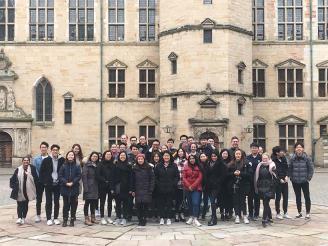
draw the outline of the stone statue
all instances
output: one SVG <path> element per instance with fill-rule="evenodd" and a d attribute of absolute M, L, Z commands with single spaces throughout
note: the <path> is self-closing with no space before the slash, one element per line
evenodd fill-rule
<path fill-rule="evenodd" d="M 2 90 L 1 88 L 0 93 L 0 110 L 5 110 L 6 108 L 6 93 L 3 88 Z"/>
<path fill-rule="evenodd" d="M 18 147 L 20 155 L 25 155 L 26 153 L 25 154 L 27 147 L 27 138 L 26 131 L 24 129 L 20 129 L 18 132 Z"/>
<path fill-rule="evenodd" d="M 12 89 L 13 88 L 10 88 L 7 96 L 7 110 L 14 110 L 15 108 L 15 98 L 14 93 Z"/>

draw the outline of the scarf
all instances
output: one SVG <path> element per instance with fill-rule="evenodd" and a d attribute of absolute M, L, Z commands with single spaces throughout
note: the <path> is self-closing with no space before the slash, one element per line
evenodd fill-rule
<path fill-rule="evenodd" d="M 26 191 L 29 202 L 36 199 L 36 189 L 33 177 L 31 172 L 31 168 L 30 165 L 29 165 L 26 171 L 27 171 L 26 186 Z M 25 171 L 22 164 L 19 168 L 18 166 L 18 175 L 17 175 L 19 183 L 19 189 L 17 201 L 24 201 L 26 200 L 23 193 L 24 181 L 24 173 Z"/>
<path fill-rule="evenodd" d="M 271 160 L 270 160 L 266 163 L 262 162 L 261 161 L 258 165 L 256 169 L 254 182 L 255 192 L 258 193 L 257 184 L 257 183 L 259 176 L 259 172 L 260 168 L 262 165 L 267 166 L 269 166 L 269 170 L 270 174 L 276 178 L 276 174 L 272 171 L 277 168 L 276 167 L 275 163 Z"/>

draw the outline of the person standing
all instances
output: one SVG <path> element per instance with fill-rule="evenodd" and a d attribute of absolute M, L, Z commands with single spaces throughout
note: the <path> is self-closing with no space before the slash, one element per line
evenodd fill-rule
<path fill-rule="evenodd" d="M 40 176 L 40 172 L 41 166 L 43 160 L 48 157 L 48 152 L 49 144 L 46 142 L 41 142 L 40 147 L 40 154 L 34 157 L 33 160 L 33 165 L 36 169 L 36 170 L 38 177 Z M 44 185 L 40 182 L 39 178 L 36 184 L 36 213 L 35 222 L 37 223 L 41 222 L 41 207 L 44 190 Z"/>
<path fill-rule="evenodd" d="M 239 138 L 237 136 L 233 136 L 231 139 L 231 149 L 230 147 L 229 152 L 230 156 L 234 157 L 234 153 L 238 148 L 239 150 Z"/>
<path fill-rule="evenodd" d="M 300 142 L 296 142 L 294 146 L 295 152 L 290 161 L 289 170 L 289 176 L 292 182 L 293 187 L 295 194 L 298 213 L 295 218 L 302 218 L 302 205 L 301 196 L 302 190 L 304 195 L 306 210 L 306 214 L 305 219 L 310 219 L 311 201 L 310 197 L 309 184 L 313 176 L 314 171 L 314 167 L 313 163 L 309 157 L 308 157 L 304 151 L 304 144 Z"/>
<path fill-rule="evenodd" d="M 26 217 L 28 212 L 28 207 L 29 201 L 32 201 L 36 199 L 36 187 L 35 185 L 38 181 L 38 177 L 35 166 L 30 165 L 30 158 L 25 156 L 22 160 L 22 165 L 18 167 L 15 171 L 13 175 L 10 179 L 10 189 L 12 187 L 11 198 L 17 201 L 17 214 L 18 218 L 16 224 L 22 225 L 25 224 Z"/>
<path fill-rule="evenodd" d="M 63 198 L 63 221 L 62 226 L 65 227 L 67 226 L 69 211 L 71 212 L 71 218 L 69 226 L 74 228 L 74 223 L 76 216 L 76 212 L 78 203 L 79 187 L 80 183 L 79 182 L 81 178 L 81 171 L 80 166 L 77 165 L 75 159 L 75 155 L 73 151 L 67 152 L 65 162 L 59 171 L 60 191 Z"/>
<path fill-rule="evenodd" d="M 51 151 L 51 155 L 46 158 L 42 161 L 40 172 L 40 179 L 41 183 L 45 186 L 46 200 L 46 209 L 47 225 L 50 226 L 54 224 L 56 225 L 60 225 L 60 222 L 58 218 L 59 214 L 59 206 L 60 190 L 59 179 L 58 174 L 61 167 L 65 161 L 65 159 L 59 155 L 60 145 L 54 144 L 50 147 Z M 53 202 L 54 204 L 54 219 L 52 222 L 52 214 Z"/>
<path fill-rule="evenodd" d="M 190 212 L 190 217 L 186 223 L 190 225 L 193 224 L 198 227 L 202 225 L 201 224 L 198 220 L 197 218 L 199 214 L 200 205 L 201 201 L 202 187 L 202 176 L 203 178 L 202 172 L 194 156 L 189 156 L 187 166 L 184 168 L 183 173 L 183 183 L 187 198 Z"/>
<path fill-rule="evenodd" d="M 208 205 L 209 195 L 207 187 L 207 178 L 209 170 L 209 162 L 208 157 L 205 152 L 204 152 L 200 154 L 199 159 L 199 167 L 202 172 L 202 195 L 203 207 L 201 215 L 202 220 L 205 220 L 206 214 L 207 213 L 209 208 Z"/>
<path fill-rule="evenodd" d="M 262 160 L 257 167 L 255 174 L 254 184 L 255 188 L 255 191 L 263 201 L 263 207 L 262 226 L 265 227 L 269 224 L 272 218 L 272 214 L 270 206 L 270 200 L 275 198 L 275 180 L 277 179 L 275 163 L 271 160 L 268 153 L 262 153 Z"/>
<path fill-rule="evenodd" d="M 137 161 L 133 168 L 132 177 L 132 194 L 135 199 L 139 224 L 139 226 L 145 226 L 147 222 L 146 217 L 147 219 L 147 214 L 149 206 L 152 200 L 152 191 L 153 193 L 155 183 L 154 178 L 154 173 L 152 168 L 145 160 L 145 156 L 142 154 L 138 154 L 136 158 Z"/>
<path fill-rule="evenodd" d="M 231 157 L 228 149 L 222 149 L 220 152 L 220 158 L 224 165 L 226 170 L 226 174 L 222 185 L 221 193 L 223 208 L 221 209 L 220 207 L 221 219 L 223 220 L 229 221 L 232 218 L 233 210 L 232 180 L 232 177 L 227 175 L 227 170 L 228 166 L 232 159 L 232 157 Z M 224 214 L 224 216 L 221 215 Z"/>
<path fill-rule="evenodd" d="M 98 201 L 99 194 L 98 193 L 98 183 L 96 174 L 97 170 L 97 166 L 99 161 L 99 157 L 98 152 L 92 152 L 89 157 L 88 162 L 84 165 L 82 173 L 83 189 L 83 199 L 85 200 L 84 209 L 85 223 L 86 225 L 90 226 L 97 223 L 95 215 L 95 211 Z M 89 212 L 89 206 L 90 208 L 91 219 L 90 221 Z"/>
<path fill-rule="evenodd" d="M 179 179 L 179 172 L 177 166 L 173 163 L 171 155 L 169 151 L 164 151 L 162 157 L 162 163 L 158 164 L 155 169 L 155 174 L 156 190 L 158 199 L 160 216 L 160 225 L 164 225 L 165 222 L 164 219 L 167 219 L 166 224 L 171 226 L 172 210 L 173 202 L 178 183 Z"/>

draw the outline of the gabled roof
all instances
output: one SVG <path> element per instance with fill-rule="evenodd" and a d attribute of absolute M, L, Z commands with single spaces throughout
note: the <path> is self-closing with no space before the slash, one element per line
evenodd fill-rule
<path fill-rule="evenodd" d="M 267 124 L 267 121 L 263 118 L 259 116 L 254 116 L 253 119 L 253 124 Z"/>
<path fill-rule="evenodd" d="M 137 65 L 137 68 L 158 68 L 158 65 L 154 63 L 148 59 L 145 60 Z"/>
<path fill-rule="evenodd" d="M 74 95 L 70 92 L 66 92 L 63 96 L 65 98 L 72 98 L 73 96 Z"/>
<path fill-rule="evenodd" d="M 286 68 L 303 67 L 301 68 L 305 67 L 305 64 L 302 63 L 293 59 L 289 59 L 287 60 L 282 62 L 275 65 L 275 67 L 280 68 Z"/>
<path fill-rule="evenodd" d="M 328 60 L 324 61 L 320 63 L 319 63 L 315 66 L 320 67 L 328 67 Z"/>
<path fill-rule="evenodd" d="M 136 123 L 140 124 L 139 125 L 143 124 L 146 125 L 153 125 L 153 124 L 157 125 L 157 124 L 156 120 L 155 120 L 148 116 L 145 117 Z"/>
<path fill-rule="evenodd" d="M 238 104 L 245 104 L 246 102 L 246 101 L 245 97 L 242 96 L 237 99 Z"/>
<path fill-rule="evenodd" d="M 212 27 L 216 24 L 215 21 L 211 20 L 213 19 L 207 18 L 200 24 L 204 27 Z"/>
<path fill-rule="evenodd" d="M 128 66 L 124 63 L 117 59 L 114 60 L 106 65 L 107 68 L 127 68 Z"/>
<path fill-rule="evenodd" d="M 252 66 L 253 64 L 253 68 L 267 68 L 268 66 L 267 64 L 260 60 L 259 59 L 255 59 L 254 61 L 253 59 Z"/>
<path fill-rule="evenodd" d="M 178 56 L 175 52 L 171 52 L 169 56 L 168 55 L 168 59 L 172 61 L 172 60 L 176 60 L 178 57 Z"/>
<path fill-rule="evenodd" d="M 199 102 L 198 102 L 202 109 L 203 108 L 216 108 L 219 103 L 213 99 L 209 97 L 206 97 L 206 98 L 202 100 Z"/>
<path fill-rule="evenodd" d="M 321 118 L 316 122 L 319 124 L 328 124 L 328 116 L 326 116 Z"/>
<path fill-rule="evenodd" d="M 277 124 L 302 124 L 306 125 L 307 123 L 307 121 L 302 119 L 298 117 L 293 115 L 289 115 L 289 116 L 284 117 L 276 121 Z"/>
<path fill-rule="evenodd" d="M 111 125 L 126 125 L 127 123 L 127 122 L 116 116 L 110 119 L 110 120 L 106 122 L 106 124 Z"/>

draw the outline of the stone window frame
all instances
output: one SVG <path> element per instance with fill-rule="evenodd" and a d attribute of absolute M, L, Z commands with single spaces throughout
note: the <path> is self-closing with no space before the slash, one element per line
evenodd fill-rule
<path fill-rule="evenodd" d="M 35 42 L 44 41 L 54 41 L 54 34 L 55 32 L 54 27 L 55 19 L 54 0 L 50 1 L 45 0 L 39 1 L 41 0 L 30 0 L 29 3 L 29 41 Z M 52 19 L 49 18 L 52 16 Z"/>
<path fill-rule="evenodd" d="M 326 0 L 318 0 L 318 40 L 327 40 L 328 38 L 328 1 Z"/>
<path fill-rule="evenodd" d="M 283 118 L 276 121 L 276 122 L 278 126 L 278 132 L 279 146 L 280 146 L 285 149 L 290 153 L 293 152 L 294 148 L 294 144 L 298 141 L 304 143 L 305 137 L 305 128 L 307 125 L 307 121 L 293 115 L 289 115 L 289 116 Z"/>
<path fill-rule="evenodd" d="M 293 59 L 289 59 L 274 66 L 277 68 L 278 93 L 278 98 L 304 98 L 304 72 L 305 64 L 304 64 Z"/>
<path fill-rule="evenodd" d="M 120 143 L 121 135 L 125 134 L 127 123 L 127 122 L 120 118 L 116 116 L 114 117 L 108 121 L 106 123 L 108 127 L 108 140 L 109 146 L 110 148 L 112 144 L 118 144 Z M 115 134 L 110 134 L 113 133 Z"/>
<path fill-rule="evenodd" d="M 110 98 L 125 98 L 126 78 L 126 71 L 128 66 L 124 63 L 117 59 L 106 65 L 106 66 L 108 70 L 108 92 L 107 96 Z M 110 82 L 111 78 L 111 73 L 112 73 L 115 72 L 115 80 Z M 111 90 L 115 85 L 115 94 L 111 94 Z M 120 74 L 122 72 L 121 76 L 123 76 L 123 80 L 119 80 Z"/>
<path fill-rule="evenodd" d="M 237 112 L 239 116 L 243 116 L 244 114 L 244 107 L 246 103 L 246 101 L 245 97 L 242 96 L 238 98 L 237 101 Z"/>
<path fill-rule="evenodd" d="M 328 60 L 315 65 L 318 69 L 318 97 L 319 97 L 323 98 L 328 97 Z M 321 73 L 323 72 L 324 74 Z"/>
<path fill-rule="evenodd" d="M 268 65 L 261 61 L 257 59 L 253 61 L 252 76 L 253 92 L 253 96 L 257 98 L 263 98 L 266 96 L 266 92 L 265 88 L 266 84 L 266 70 L 268 66 Z M 259 80 L 259 72 L 262 71 L 263 71 L 263 81 L 261 80 Z M 260 91 L 264 93 L 259 93 Z M 261 88 L 262 86 L 262 90 Z"/>
<path fill-rule="evenodd" d="M 289 0 L 278 0 L 277 6 L 278 34 L 278 40 L 283 41 L 300 41 L 304 39 L 304 25 L 303 0 L 295 0 L 292 5 L 288 5 L 288 1 L 291 1 Z M 298 11 L 301 15 L 301 20 L 296 20 Z M 292 33 L 290 36 L 288 31 L 291 26 L 292 28 Z M 280 19 L 280 13 L 283 13 L 282 17 L 284 18 Z M 289 16 L 292 16 L 292 20 L 289 20 Z M 297 33 L 299 30 L 300 34 Z M 288 14 L 293 13 L 290 15 Z"/>
<path fill-rule="evenodd" d="M 73 98 L 73 94 L 69 92 L 68 92 L 63 95 L 64 101 L 64 124 L 72 124 L 73 120 L 72 116 Z"/>
<path fill-rule="evenodd" d="M 81 7 L 79 0 L 69 0 L 69 4 L 68 8 L 69 8 L 68 14 L 69 24 L 68 23 L 69 41 L 72 42 L 87 42 L 94 41 L 95 37 L 94 33 L 95 11 L 94 0 L 85 0 L 83 5 Z M 84 34 L 80 37 L 79 33 L 80 27 Z M 88 17 L 90 13 L 90 18 Z M 81 19 L 78 18 L 81 16 Z"/>
<path fill-rule="evenodd" d="M 139 132 L 139 136 L 145 136 L 149 145 L 153 144 L 152 143 L 156 138 L 157 124 L 158 126 L 157 121 L 148 116 L 145 117 L 139 121 L 138 120 Z M 153 130 L 150 130 L 151 129 Z"/>
<path fill-rule="evenodd" d="M 267 145 L 266 138 L 266 129 L 267 121 L 262 118 L 258 116 L 255 116 L 253 120 L 253 142 L 257 143 L 260 146 L 264 149 L 264 152 L 266 149 L 266 143 Z M 261 128 L 263 129 L 260 129 Z M 263 133 L 265 134 L 262 134 Z"/>
<path fill-rule="evenodd" d="M 237 67 L 238 71 L 237 78 L 238 84 L 244 84 L 244 72 L 246 68 L 247 67 L 245 63 L 241 61 L 241 62 L 238 63 L 236 67 Z"/>
<path fill-rule="evenodd" d="M 34 89 L 34 93 L 35 97 L 34 96 L 35 114 L 35 120 L 36 124 L 40 124 L 44 125 L 53 123 L 54 109 L 54 100 L 53 95 L 54 97 L 54 91 L 53 87 L 51 83 L 47 78 L 43 76 L 35 83 Z M 38 115 L 38 108 L 40 104 L 40 101 L 38 101 L 39 93 L 41 93 L 37 91 L 40 85 L 42 88 L 42 110 L 41 115 Z M 48 91 L 49 94 L 46 97 L 46 87 L 50 85 L 50 92 Z M 46 105 L 50 105 L 48 107 L 49 112 L 48 113 L 48 117 L 50 118 L 46 118 Z M 49 100 L 51 101 L 46 101 Z M 43 119 L 38 119 L 41 118 Z"/>
<path fill-rule="evenodd" d="M 173 52 L 172 51 L 168 57 L 169 60 L 171 64 L 170 63 L 171 67 L 171 75 L 176 75 L 177 73 L 177 63 L 178 55 L 175 53 Z"/>
<path fill-rule="evenodd" d="M 139 95 L 138 93 L 139 98 L 156 98 L 157 96 L 156 92 L 157 72 L 158 65 L 154 63 L 147 59 L 146 60 L 137 65 L 138 71 L 139 91 Z M 155 81 L 149 81 L 149 77 L 152 72 L 154 73 L 153 77 Z M 142 88 L 145 88 L 145 94 L 141 93 L 144 89 Z M 145 81 L 143 81 L 142 77 L 146 77 L 145 78 Z M 142 72 L 143 73 L 145 73 L 145 76 L 143 76 Z M 150 93 L 151 90 L 154 93 Z"/>
<path fill-rule="evenodd" d="M 171 110 L 174 111 L 178 110 L 178 98 L 177 97 L 173 97 L 172 99 L 171 97 Z"/>
<path fill-rule="evenodd" d="M 138 8 L 139 18 L 139 41 L 142 42 L 149 42 L 156 41 L 156 1 L 154 0 L 139 0 L 139 5 L 138 3 L 139 9 Z M 146 16 L 145 14 L 146 19 L 142 21 L 142 16 L 144 16 L 140 13 L 144 13 L 145 12 Z M 154 20 L 150 21 L 152 15 L 149 13 L 153 13 L 153 19 Z"/>
<path fill-rule="evenodd" d="M 252 17 L 253 23 L 253 40 L 256 41 L 264 41 L 265 37 L 265 11 L 264 0 L 253 0 L 252 7 L 252 11 L 253 19 Z M 262 10 L 263 14 L 263 20 L 259 20 L 259 15 L 257 14 L 261 12 Z M 263 27 L 263 30 L 262 35 L 259 35 L 259 27 Z"/>
<path fill-rule="evenodd" d="M 8 1 L 3 1 L 4 5 L 5 6 L 0 6 L 0 13 L 2 12 L 4 15 L 4 21 L 3 19 L 0 23 L 0 35 L 1 39 L 0 42 L 5 41 L 14 41 L 15 37 L 15 2 L 14 0 L 10 0 Z M 9 16 L 10 15 L 13 17 L 9 18 Z"/>
<path fill-rule="evenodd" d="M 320 137 L 325 136 L 327 136 L 328 132 L 327 129 L 328 131 L 328 116 L 325 116 L 321 118 L 317 121 L 317 123 L 319 126 L 319 135 Z"/>
<path fill-rule="evenodd" d="M 110 42 L 115 41 L 124 41 L 125 35 L 125 0 L 108 0 L 108 39 Z M 111 21 L 111 16 L 112 16 L 111 12 L 115 12 L 114 17 L 115 17 L 115 21 Z M 118 21 L 121 15 L 123 16 L 123 20 Z M 115 2 L 115 6 L 111 4 Z M 112 35 L 112 31 L 114 32 L 114 35 Z M 113 29 L 111 32 L 111 28 L 113 28 Z"/>

